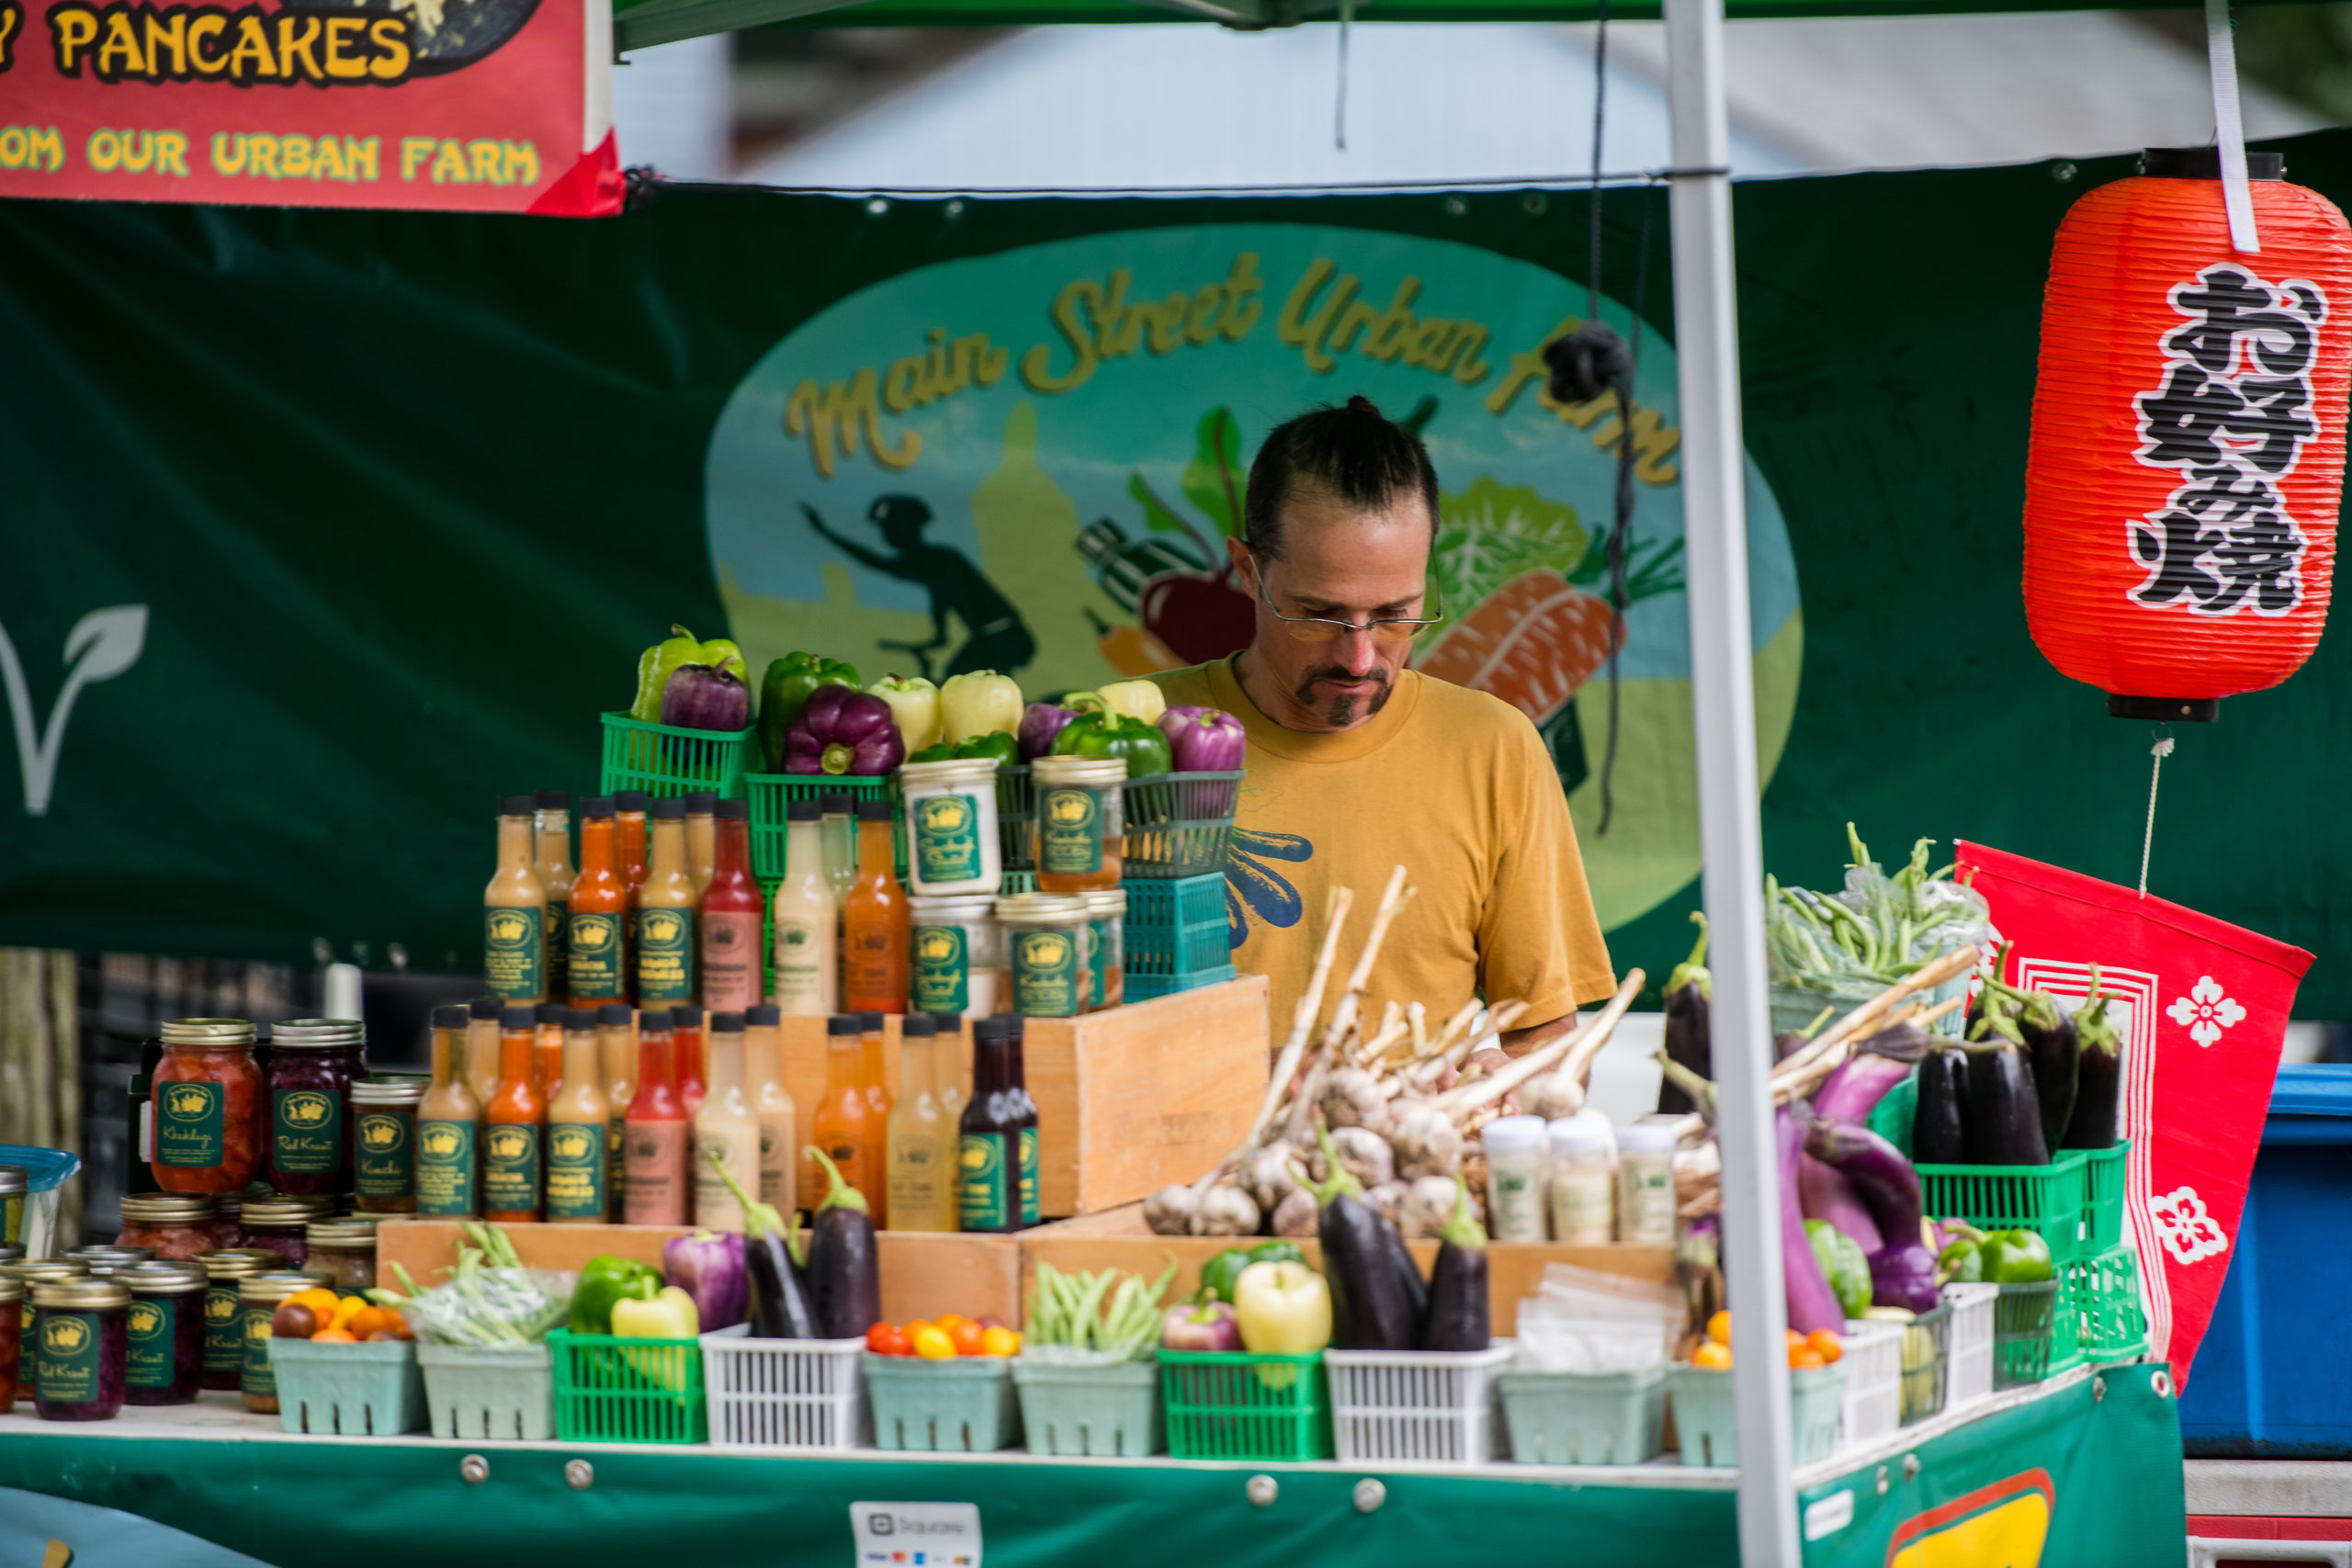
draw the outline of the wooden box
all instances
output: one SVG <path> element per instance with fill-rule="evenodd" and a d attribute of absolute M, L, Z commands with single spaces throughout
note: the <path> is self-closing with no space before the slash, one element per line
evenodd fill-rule
<path fill-rule="evenodd" d="M 1169 1182 L 1193 1180 L 1239 1144 L 1263 1094 L 1271 1065 L 1268 981 L 1253 974 L 1227 983 L 1071 1019 L 1029 1019 L 1024 1027 L 1025 1081 L 1039 1111 L 1041 1212 L 1047 1216 L 1090 1214 L 1139 1201 Z M 789 1016 L 783 1021 L 784 1082 L 795 1103 L 803 1145 L 826 1083 L 826 1019 Z M 894 1100 L 899 1092 L 899 1018 L 885 1020 L 885 1083 Z M 970 1084 L 968 1018 L 963 1082 Z M 801 1187 L 804 1207 L 823 1186 Z"/>

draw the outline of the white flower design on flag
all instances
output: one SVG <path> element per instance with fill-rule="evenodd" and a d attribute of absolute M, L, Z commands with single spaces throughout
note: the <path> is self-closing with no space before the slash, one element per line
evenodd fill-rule
<path fill-rule="evenodd" d="M 2201 1047 L 2209 1047 L 2219 1041 L 2223 1032 L 2243 1021 L 2247 1014 L 2242 1006 L 2225 995 L 2222 987 L 2210 976 L 2202 976 L 2186 997 L 2177 998 L 2165 1011 L 2175 1022 L 2188 1028 L 2194 1041 Z"/>
<path fill-rule="evenodd" d="M 2163 1246 L 2177 1263 L 2186 1266 L 2229 1249 L 2229 1239 L 2208 1213 L 2203 1201 L 2191 1187 L 2183 1186 L 2170 1193 L 2150 1199 L 2149 1212 L 2155 1224 Z"/>

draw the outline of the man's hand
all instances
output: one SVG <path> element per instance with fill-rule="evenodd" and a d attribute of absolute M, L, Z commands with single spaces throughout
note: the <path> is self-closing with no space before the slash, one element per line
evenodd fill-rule
<path fill-rule="evenodd" d="M 1549 1022 L 1505 1032 L 1499 1037 L 1501 1050 L 1506 1057 L 1513 1058 L 1523 1055 L 1541 1045 L 1572 1032 L 1577 1027 L 1578 1020 L 1576 1011 L 1572 1011 Z"/>

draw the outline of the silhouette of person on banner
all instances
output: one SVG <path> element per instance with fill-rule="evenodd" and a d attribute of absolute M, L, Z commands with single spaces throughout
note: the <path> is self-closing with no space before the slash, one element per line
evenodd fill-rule
<path fill-rule="evenodd" d="M 962 551 L 926 541 L 922 533 L 933 516 L 926 502 L 912 495 L 896 494 L 876 498 L 865 513 L 891 551 L 886 555 L 831 531 L 814 507 L 801 502 L 801 510 L 819 535 L 865 567 L 923 586 L 929 594 L 934 635 L 923 643 L 880 642 L 883 649 L 910 653 L 919 661 L 922 677 L 933 680 L 981 669 L 1014 674 L 1035 660 L 1037 644 L 1016 608 Z M 966 640 L 935 670 L 932 655 L 950 644 L 949 614 L 963 623 Z"/>

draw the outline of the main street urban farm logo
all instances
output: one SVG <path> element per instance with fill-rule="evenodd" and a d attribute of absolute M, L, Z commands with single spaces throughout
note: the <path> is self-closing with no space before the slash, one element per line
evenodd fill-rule
<path fill-rule="evenodd" d="M 162 1098 L 164 1115 L 170 1120 L 191 1122 L 200 1121 L 209 1114 L 214 1104 L 212 1086 L 195 1084 L 175 1084 L 166 1088 Z"/>
<path fill-rule="evenodd" d="M 515 1126 L 496 1126 L 490 1130 L 485 1140 L 486 1156 L 490 1160 L 497 1162 L 518 1162 L 529 1158 L 533 1152 L 532 1130 Z"/>
<path fill-rule="evenodd" d="M 279 1101 L 278 1115 L 285 1123 L 296 1129 L 316 1128 L 326 1124 L 334 1115 L 335 1102 L 322 1091 L 299 1090 L 285 1093 Z"/>
<path fill-rule="evenodd" d="M 528 909 L 503 909 L 492 913 L 486 923 L 488 940 L 492 949 L 504 951 L 519 950 L 526 946 L 538 926 L 539 917 Z"/>
<path fill-rule="evenodd" d="M 575 1123 L 558 1123 L 551 1130 L 548 1149 L 550 1161 L 560 1164 L 584 1164 L 592 1161 L 605 1135 L 602 1128 Z"/>
<path fill-rule="evenodd" d="M 458 1158 L 464 1153 L 465 1136 L 458 1129 L 446 1122 L 427 1123 L 420 1137 L 420 1151 L 429 1160 L 447 1161 Z"/>
<path fill-rule="evenodd" d="M 1600 769 L 1609 744 L 1612 497 L 1624 429 L 1611 397 L 1566 406 L 1549 399 L 1542 348 L 1582 321 L 1584 285 L 1526 263 L 1453 242 L 1308 224 L 1223 224 L 1104 233 L 914 269 L 841 299 L 779 341 L 735 388 L 713 429 L 706 457 L 707 536 L 731 630 L 754 667 L 797 649 L 848 659 L 865 680 L 991 668 L 1013 674 L 1032 698 L 1222 657 L 1248 639 L 1255 612 L 1228 564 L 1251 457 L 1275 423 L 1360 392 L 1424 437 L 1442 481 L 1431 574 L 1448 615 L 1415 649 L 1419 668 L 1519 706 L 1544 739 L 1576 820 L 1595 898 L 1606 927 L 1638 917 L 1687 885 L 1700 868 L 1681 511 L 1679 404 L 1674 349 L 1656 332 L 1645 333 L 1632 430 L 1636 513 L 1623 555 L 1627 592 L 1611 825 L 1600 834 Z M 1774 773 L 1797 699 L 1803 634 L 1796 573 L 1777 500 L 1752 463 L 1746 471 L 1759 782 Z M 1238 833 L 1227 867 L 1231 929 L 1301 919 L 1296 879 L 1315 847 L 1296 833 Z M 1601 315 L 1631 333 L 1630 313 L 1604 299 Z"/>
<path fill-rule="evenodd" d="M 681 943 L 684 938 L 684 923 L 681 915 L 666 910 L 650 910 L 642 915 L 640 931 L 643 942 L 649 946 L 662 947 Z"/>
<path fill-rule="evenodd" d="M 362 1119 L 358 1134 L 360 1145 L 368 1151 L 378 1153 L 388 1152 L 398 1147 L 401 1138 L 400 1119 L 389 1116 L 370 1116 Z"/>

